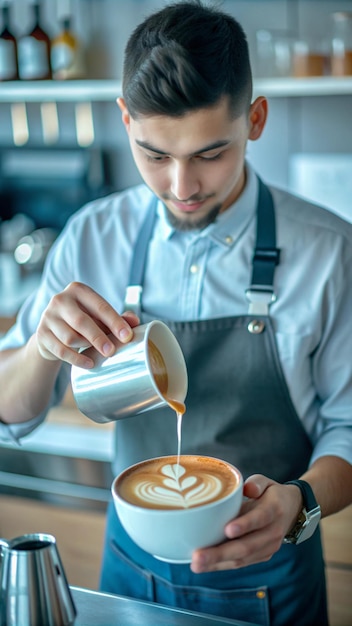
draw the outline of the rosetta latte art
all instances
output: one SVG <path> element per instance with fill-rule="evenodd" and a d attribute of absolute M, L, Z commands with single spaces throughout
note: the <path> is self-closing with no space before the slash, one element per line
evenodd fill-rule
<path fill-rule="evenodd" d="M 135 496 L 140 500 L 147 504 L 162 505 L 166 507 L 185 508 L 196 506 L 215 499 L 220 495 L 223 487 L 219 478 L 208 473 L 192 472 L 192 474 L 188 474 L 186 469 L 182 465 L 174 464 L 167 464 L 161 467 L 161 475 L 141 481 L 135 487 Z"/>
<path fill-rule="evenodd" d="M 209 457 L 194 455 L 183 455 L 179 457 L 175 455 L 170 455 L 140 462 L 122 472 L 116 482 L 115 488 L 121 498 L 132 505 L 153 509 L 186 509 L 200 506 L 214 502 L 227 497 L 238 487 L 239 481 L 235 468 L 220 460 Z"/>

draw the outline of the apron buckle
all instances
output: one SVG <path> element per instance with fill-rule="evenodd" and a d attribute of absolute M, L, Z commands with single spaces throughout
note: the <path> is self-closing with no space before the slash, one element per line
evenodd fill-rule
<path fill-rule="evenodd" d="M 129 285 L 126 289 L 124 307 L 125 305 L 125 310 L 129 310 L 133 312 L 140 317 L 141 309 L 141 303 L 142 285 Z"/>
<path fill-rule="evenodd" d="M 269 313 L 269 308 L 270 304 L 276 300 L 276 296 L 273 290 L 269 289 L 264 289 L 261 287 L 253 285 L 245 291 L 246 296 L 249 302 L 248 314 L 253 315 L 262 315 L 267 316 Z"/>

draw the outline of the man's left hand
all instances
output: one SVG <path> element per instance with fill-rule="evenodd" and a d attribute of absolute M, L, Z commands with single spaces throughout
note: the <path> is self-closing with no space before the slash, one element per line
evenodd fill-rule
<path fill-rule="evenodd" d="M 302 497 L 299 489 L 291 485 L 282 485 L 262 475 L 252 475 L 244 484 L 243 494 L 247 498 L 242 505 L 240 515 L 226 525 L 225 530 L 227 541 L 214 547 L 196 550 L 193 554 L 191 569 L 195 573 L 238 568 L 257 563 L 268 561 L 281 546 L 285 536 L 293 526 L 302 508 Z"/>

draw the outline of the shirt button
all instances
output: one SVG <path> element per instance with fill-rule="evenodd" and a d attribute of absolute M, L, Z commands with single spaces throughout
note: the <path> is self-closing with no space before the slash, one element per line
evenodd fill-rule
<path fill-rule="evenodd" d="M 190 273 L 195 274 L 197 273 L 199 269 L 198 265 L 194 264 L 193 263 L 190 267 Z"/>
<path fill-rule="evenodd" d="M 226 244 L 230 245 L 231 244 L 233 243 L 233 238 L 230 236 L 226 236 L 225 239 Z"/>

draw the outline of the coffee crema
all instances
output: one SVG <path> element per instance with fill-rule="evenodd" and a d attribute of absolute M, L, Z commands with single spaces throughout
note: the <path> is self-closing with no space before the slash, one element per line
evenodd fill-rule
<path fill-rule="evenodd" d="M 161 394 L 172 409 L 176 411 L 176 413 L 183 414 L 185 413 L 185 404 L 178 401 L 170 397 L 168 391 L 169 384 L 167 368 L 163 357 L 160 351 L 153 341 L 149 337 L 148 342 L 148 351 L 151 370 L 156 384 Z"/>
<path fill-rule="evenodd" d="M 151 370 L 156 384 L 160 392 L 164 396 L 166 396 L 168 391 L 168 375 L 164 359 L 160 351 L 152 340 L 149 337 L 148 342 L 148 351 L 150 363 Z"/>
<path fill-rule="evenodd" d="M 216 501 L 225 497 L 234 491 L 239 483 L 239 478 L 235 470 L 223 461 L 209 457 L 181 455 L 179 464 L 177 456 L 162 457 L 144 461 L 124 471 L 117 481 L 115 488 L 120 497 L 130 503 L 144 508 L 157 509 L 182 509 L 196 507 Z"/>

